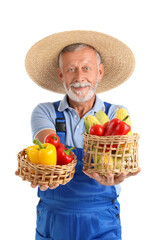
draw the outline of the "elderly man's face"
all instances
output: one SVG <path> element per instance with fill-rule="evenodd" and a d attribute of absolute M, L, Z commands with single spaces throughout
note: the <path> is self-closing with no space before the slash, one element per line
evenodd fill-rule
<path fill-rule="evenodd" d="M 86 48 L 78 49 L 77 51 L 64 53 L 61 57 L 60 68 L 58 68 L 58 74 L 59 78 L 62 82 L 63 83 L 69 97 L 73 100 L 79 102 L 87 101 L 92 98 L 96 89 L 98 82 L 102 79 L 104 71 L 103 64 L 98 65 L 96 53 L 94 50 L 88 47 L 84 47 Z"/>

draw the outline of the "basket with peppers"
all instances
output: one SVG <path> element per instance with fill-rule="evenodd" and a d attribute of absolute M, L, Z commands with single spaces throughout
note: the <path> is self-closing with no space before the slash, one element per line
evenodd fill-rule
<path fill-rule="evenodd" d="M 75 147 L 69 149 L 65 147 L 65 145 L 61 143 L 59 137 L 55 134 L 50 134 L 45 138 L 45 142 L 43 145 L 39 140 L 35 139 L 33 141 L 34 145 L 27 148 L 18 153 L 18 174 L 23 180 L 27 180 L 35 185 L 48 185 L 50 188 L 54 185 L 61 184 L 63 185 L 69 182 L 73 177 L 75 172 L 75 168 L 77 161 L 76 155 L 72 151 Z"/>
<path fill-rule="evenodd" d="M 136 172 L 138 169 L 138 161 L 139 163 L 138 154 L 138 146 L 139 134 L 132 132 L 131 125 L 131 120 L 129 115 L 126 109 L 122 108 L 118 108 L 115 117 L 110 121 L 108 117 L 103 111 L 99 111 L 93 116 L 90 115 L 84 118 L 85 128 L 86 131 L 84 135 L 83 165 L 85 169 L 89 172 L 97 172 L 105 176 L 108 172 L 115 174 L 119 174 L 123 172 Z"/>

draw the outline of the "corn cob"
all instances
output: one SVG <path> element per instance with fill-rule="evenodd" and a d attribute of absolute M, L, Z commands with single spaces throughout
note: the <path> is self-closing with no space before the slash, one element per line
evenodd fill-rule
<path fill-rule="evenodd" d="M 101 155 L 102 151 L 100 150 L 97 151 L 97 157 L 96 155 L 96 148 L 93 148 L 93 152 L 95 152 L 95 153 L 92 154 L 92 156 L 94 163 L 98 163 L 97 164 L 96 168 L 99 170 L 104 170 L 104 172 L 102 172 L 102 175 L 107 175 L 107 171 L 106 170 L 112 171 L 114 168 L 115 166 L 115 170 L 116 168 L 117 170 L 121 168 L 122 162 L 122 158 L 117 158 L 116 163 L 116 165 L 114 166 L 115 162 L 115 158 L 111 156 L 110 155 L 110 159 L 108 154 L 106 154 L 104 156 L 103 163 L 102 165 L 102 160 L 103 156 Z"/>
<path fill-rule="evenodd" d="M 112 170 L 113 168 L 113 159 L 111 155 L 110 160 L 108 155 L 105 155 L 103 161 L 103 168 L 101 165 L 102 160 L 102 156 L 99 156 L 99 162 L 98 160 L 99 166 L 98 164 L 97 169 L 103 169 L 101 168 L 107 169 L 107 166 L 109 166 L 109 170 Z"/>
<path fill-rule="evenodd" d="M 82 118 L 84 119 L 85 129 L 88 134 L 89 132 L 90 127 L 94 125 L 98 124 L 102 125 L 101 124 L 97 118 L 91 115 L 87 115 L 89 116 Z"/>
<path fill-rule="evenodd" d="M 124 108 L 118 108 L 118 110 L 116 112 L 115 118 L 117 118 L 121 120 L 122 120 L 128 115 L 129 115 L 127 110 Z M 128 117 L 125 122 L 126 123 L 131 126 L 131 121 L 130 117 Z M 126 134 L 128 135 L 132 135 L 133 133 L 132 134 L 132 129 Z"/>
<path fill-rule="evenodd" d="M 110 121 L 109 120 L 108 116 L 105 114 L 106 113 L 101 110 L 99 110 L 95 115 L 95 117 L 99 120 L 102 125 L 106 122 Z"/>
<path fill-rule="evenodd" d="M 107 168 L 107 164 L 108 166 L 109 165 L 109 169 L 112 169 L 113 167 L 113 160 L 111 156 L 110 159 L 109 158 L 109 157 L 106 153 L 104 156 L 103 163 L 101 167 L 102 159 L 103 156 L 101 155 L 103 151 L 99 149 L 98 151 L 97 149 L 97 155 L 96 152 L 96 148 L 94 148 L 92 149 L 94 153 L 93 152 L 92 156 L 94 163 L 97 163 L 97 169 Z M 109 160 L 109 164 L 108 164 L 108 160 Z"/>

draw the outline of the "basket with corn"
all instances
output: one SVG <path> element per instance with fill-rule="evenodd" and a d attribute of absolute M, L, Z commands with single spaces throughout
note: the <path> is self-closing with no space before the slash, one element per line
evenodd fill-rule
<path fill-rule="evenodd" d="M 83 161 L 83 168 L 90 173 L 95 172 L 105 175 L 109 172 L 115 174 L 119 174 L 123 172 L 136 172 L 138 169 L 138 146 L 139 134 L 132 132 L 131 125 L 131 120 L 129 114 L 125 108 L 118 108 L 116 112 L 115 119 L 109 120 L 108 116 L 101 110 L 96 113 L 95 116 L 89 115 L 86 117 L 84 117 L 84 122 L 86 131 L 84 135 Z"/>

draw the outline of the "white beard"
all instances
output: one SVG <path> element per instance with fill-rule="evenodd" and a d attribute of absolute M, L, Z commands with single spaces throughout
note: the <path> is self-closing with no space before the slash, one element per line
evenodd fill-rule
<path fill-rule="evenodd" d="M 76 102 L 85 102 L 90 100 L 93 96 L 95 92 L 98 85 L 98 80 L 97 80 L 94 88 L 92 88 L 90 83 L 81 83 L 75 82 L 77 83 L 71 84 L 69 86 L 69 91 L 67 88 L 64 82 L 63 83 L 65 89 L 67 94 L 70 98 L 72 100 Z M 80 87 L 86 87 L 88 86 L 90 88 L 87 95 L 86 96 L 82 98 L 78 96 L 73 92 L 71 86 L 72 88 L 72 86 L 76 88 L 77 86 L 77 88 Z M 81 96 L 82 94 L 83 96 L 83 94 L 85 90 L 83 91 L 77 91 L 75 92 Z"/>

